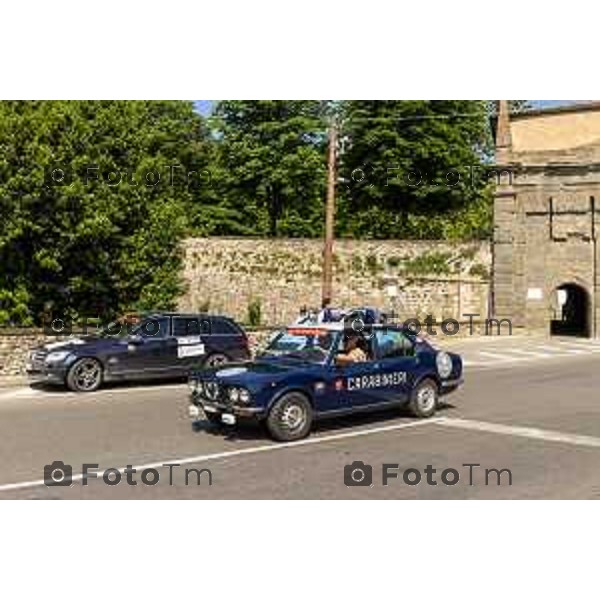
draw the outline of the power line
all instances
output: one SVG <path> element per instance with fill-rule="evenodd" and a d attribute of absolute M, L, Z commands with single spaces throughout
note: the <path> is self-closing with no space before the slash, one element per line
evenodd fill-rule
<path fill-rule="evenodd" d="M 476 118 L 480 119 L 488 115 L 482 112 L 483 113 L 457 113 L 445 115 L 417 115 L 401 117 L 399 116 L 377 116 L 369 117 L 353 116 L 346 119 L 349 121 L 375 121 L 379 120 L 394 121 L 404 121 L 427 120 L 434 120 L 438 119 L 443 120 L 447 120 L 457 118 Z M 489 114 L 489 116 L 495 116 L 495 112 L 494 114 Z"/>

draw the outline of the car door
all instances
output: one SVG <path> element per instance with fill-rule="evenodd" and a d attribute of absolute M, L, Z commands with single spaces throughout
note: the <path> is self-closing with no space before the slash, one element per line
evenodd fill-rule
<path fill-rule="evenodd" d="M 377 404 L 381 399 L 376 392 L 374 384 L 380 367 L 374 359 L 371 340 L 365 337 L 365 345 L 368 349 L 366 361 L 341 366 L 335 364 L 335 353 L 331 368 L 329 385 L 334 394 L 329 403 L 329 410 L 344 410 L 358 409 Z M 342 335 L 338 343 L 337 352 L 344 352 L 344 336 Z"/>
<path fill-rule="evenodd" d="M 375 393 L 383 403 L 406 400 L 412 388 L 412 384 L 417 367 L 417 360 L 413 341 L 399 329 L 385 327 L 375 331 L 375 353 L 377 357 L 378 371 L 380 375 Z"/>
<path fill-rule="evenodd" d="M 146 319 L 133 331 L 134 335 L 122 341 L 127 344 L 127 352 L 120 357 L 120 374 L 126 378 L 158 377 L 162 375 L 171 375 L 175 367 L 176 348 L 174 340 L 170 339 L 170 318 L 165 316 Z"/>
<path fill-rule="evenodd" d="M 249 359 L 248 342 L 245 333 L 232 321 L 227 318 L 218 316 L 210 316 L 210 335 L 203 338 L 206 345 L 206 350 L 208 354 L 223 354 L 233 361 L 244 360 Z"/>

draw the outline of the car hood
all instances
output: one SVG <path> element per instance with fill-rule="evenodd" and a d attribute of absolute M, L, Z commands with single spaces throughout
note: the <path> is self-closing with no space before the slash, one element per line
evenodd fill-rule
<path fill-rule="evenodd" d="M 249 385 L 260 384 L 264 382 L 276 382 L 280 379 L 285 377 L 291 370 L 303 369 L 311 366 L 310 364 L 299 361 L 276 359 L 262 359 L 256 361 L 232 364 L 195 373 L 193 376 L 204 380 L 211 379 L 215 379 L 224 384 L 229 385 L 239 385 L 244 386 Z"/>
<path fill-rule="evenodd" d="M 79 349 L 88 349 L 92 347 L 97 350 L 127 343 L 123 338 L 103 338 L 92 336 L 81 336 L 44 344 L 37 349 L 45 353 L 65 350 L 75 352 Z"/>

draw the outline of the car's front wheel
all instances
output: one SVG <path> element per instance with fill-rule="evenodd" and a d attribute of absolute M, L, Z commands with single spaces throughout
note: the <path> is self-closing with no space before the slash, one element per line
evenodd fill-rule
<path fill-rule="evenodd" d="M 89 392 L 97 390 L 100 386 L 102 382 L 102 366 L 98 360 L 91 358 L 84 358 L 75 362 L 69 370 L 66 378 L 66 382 L 69 389 L 76 392 Z"/>
<path fill-rule="evenodd" d="M 271 409 L 266 420 L 266 425 L 270 434 L 275 440 L 282 441 L 293 441 L 306 437 L 310 431 L 313 418 L 313 412 L 312 407 L 309 401 L 303 394 L 295 392 L 287 393 L 275 403 Z"/>
<path fill-rule="evenodd" d="M 436 383 L 430 379 L 426 379 L 418 384 L 413 390 L 411 396 L 409 404 L 409 408 L 413 415 L 419 418 L 427 418 L 432 416 L 436 410 L 438 402 L 438 388 Z"/>

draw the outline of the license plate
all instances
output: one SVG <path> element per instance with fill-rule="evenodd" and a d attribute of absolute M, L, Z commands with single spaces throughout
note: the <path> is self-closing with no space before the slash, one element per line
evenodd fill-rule
<path fill-rule="evenodd" d="M 228 425 L 234 425 L 236 422 L 236 417 L 232 414 L 222 414 L 221 418 L 222 422 Z"/>
<path fill-rule="evenodd" d="M 197 420 L 201 419 L 202 413 L 201 409 L 197 406 L 191 404 L 188 408 L 188 413 L 190 418 Z"/>

